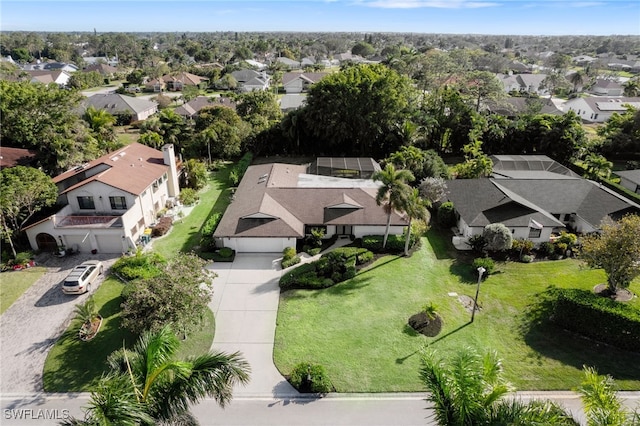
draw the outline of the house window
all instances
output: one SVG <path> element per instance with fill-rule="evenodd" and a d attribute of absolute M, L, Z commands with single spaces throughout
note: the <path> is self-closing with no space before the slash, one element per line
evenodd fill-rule
<path fill-rule="evenodd" d="M 109 197 L 110 202 L 112 211 L 113 210 L 125 210 L 127 209 L 125 197 L 121 196 L 116 196 L 112 197 Z"/>
<path fill-rule="evenodd" d="M 534 228 L 529 228 L 529 234 L 528 238 L 540 238 L 542 229 Z"/>
<path fill-rule="evenodd" d="M 78 204 L 80 209 L 88 209 L 95 210 L 95 206 L 93 198 L 93 196 L 79 196 L 78 198 L 77 196 Z"/>

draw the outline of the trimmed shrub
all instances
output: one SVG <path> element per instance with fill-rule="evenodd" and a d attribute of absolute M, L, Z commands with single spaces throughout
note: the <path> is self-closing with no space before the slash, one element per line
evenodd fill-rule
<path fill-rule="evenodd" d="M 485 238 L 481 234 L 478 234 L 471 236 L 468 240 L 467 244 L 471 247 L 471 249 L 477 253 L 482 253 L 487 245 L 487 242 Z"/>
<path fill-rule="evenodd" d="M 405 238 L 404 235 L 392 235 L 388 235 L 386 247 L 383 249 L 382 245 L 384 239 L 384 235 L 373 235 L 363 236 L 362 241 L 362 247 L 376 253 L 384 252 L 387 253 L 399 253 L 404 251 Z M 420 237 L 412 235 L 412 241 L 415 237 L 416 240 Z"/>
<path fill-rule="evenodd" d="M 512 246 L 510 251 L 511 257 L 516 258 L 526 255 L 530 255 L 533 249 L 534 245 L 532 241 L 524 239 L 514 239 L 512 242 Z"/>
<path fill-rule="evenodd" d="M 493 272 L 495 268 L 495 264 L 493 260 L 492 259 L 487 257 L 482 257 L 484 258 L 478 258 L 474 259 L 473 263 L 473 267 L 476 272 L 479 267 L 483 267 L 485 270 L 485 277 L 489 275 Z"/>
<path fill-rule="evenodd" d="M 321 247 L 310 248 L 307 245 L 304 251 L 311 256 L 314 256 L 320 253 L 321 251 Z"/>
<path fill-rule="evenodd" d="M 281 263 L 281 267 L 282 269 L 286 269 L 301 262 L 301 258 L 298 256 L 294 256 L 293 258 L 287 259 L 285 261 L 284 257 Z"/>
<path fill-rule="evenodd" d="M 191 188 L 183 188 L 180 193 L 179 198 L 182 204 L 187 205 L 192 205 L 196 203 L 199 199 L 199 196 L 196 190 Z"/>
<path fill-rule="evenodd" d="M 241 181 L 253 158 L 253 154 L 249 152 L 244 155 L 239 161 L 231 170 L 229 175 L 229 179 L 232 186 L 237 186 L 240 181 Z"/>
<path fill-rule="evenodd" d="M 531 263 L 533 261 L 533 257 L 530 255 L 526 254 L 521 257 L 521 261 L 524 263 Z"/>
<path fill-rule="evenodd" d="M 373 252 L 379 252 L 382 250 L 383 236 L 377 235 L 362 236 L 362 247 L 367 249 Z"/>
<path fill-rule="evenodd" d="M 231 248 L 226 247 L 222 247 L 218 252 L 220 256 L 224 258 L 228 258 L 232 256 L 234 252 Z"/>
<path fill-rule="evenodd" d="M 295 257 L 296 255 L 296 251 L 294 247 L 286 247 L 283 251 L 283 260 L 289 260 Z"/>
<path fill-rule="evenodd" d="M 456 225 L 455 209 L 452 202 L 445 202 L 440 205 L 437 212 L 437 220 L 438 224 L 444 228 L 450 228 Z"/>
<path fill-rule="evenodd" d="M 332 390 L 332 386 L 327 376 L 323 366 L 317 364 L 305 363 L 299 363 L 292 370 L 289 380 L 292 386 L 296 388 L 299 392 L 306 393 L 327 393 Z"/>
<path fill-rule="evenodd" d="M 133 256 L 123 256 L 116 261 L 112 267 L 112 271 L 124 279 L 129 281 L 141 278 L 151 278 L 159 275 L 162 272 L 160 266 L 166 263 L 166 261 L 160 254 L 153 252 L 143 252 L 140 250 Z"/>
<path fill-rule="evenodd" d="M 545 241 L 541 243 L 538 249 L 538 251 L 542 256 L 547 257 L 551 256 L 554 253 L 555 249 L 554 245 L 550 242 Z"/>
<path fill-rule="evenodd" d="M 215 240 L 213 239 L 213 235 L 222 217 L 222 213 L 217 212 L 208 219 L 203 226 L 201 232 L 201 246 L 205 249 L 211 249 L 215 248 Z"/>
<path fill-rule="evenodd" d="M 578 289 L 554 289 L 552 293 L 554 296 L 551 320 L 561 327 L 598 341 L 631 351 L 640 351 L 640 311 L 628 305 L 599 296 L 590 291 Z"/>

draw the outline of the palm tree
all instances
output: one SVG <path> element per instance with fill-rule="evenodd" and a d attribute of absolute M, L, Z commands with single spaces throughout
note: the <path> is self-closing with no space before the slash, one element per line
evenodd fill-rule
<path fill-rule="evenodd" d="M 573 85 L 573 91 L 576 92 L 578 91 L 578 87 L 583 85 L 585 80 L 585 74 L 582 70 L 578 70 L 570 76 L 569 80 Z"/>
<path fill-rule="evenodd" d="M 635 79 L 631 79 L 626 82 L 623 84 L 624 90 L 623 92 L 624 96 L 631 97 L 635 97 L 639 95 L 640 93 L 640 79 L 636 78 Z"/>
<path fill-rule="evenodd" d="M 393 210 L 401 211 L 407 194 L 410 190 L 410 186 L 406 183 L 414 180 L 413 174 L 407 170 L 396 170 L 394 164 L 387 164 L 384 170 L 376 171 L 371 178 L 375 181 L 380 181 L 382 184 L 378 190 L 376 197 L 376 203 L 381 206 L 384 202 L 384 207 L 387 214 L 387 222 L 383 242 L 383 247 L 385 249 L 390 227 L 391 217 Z"/>
<path fill-rule="evenodd" d="M 609 161 L 603 156 L 598 154 L 591 153 L 586 157 L 584 161 L 584 165 L 586 166 L 585 177 L 589 179 L 607 179 L 610 177 L 613 164 Z"/>
<path fill-rule="evenodd" d="M 189 405 L 197 402 L 206 397 L 213 397 L 223 408 L 232 398 L 232 391 L 235 384 L 244 384 L 248 382 L 250 367 L 240 354 L 210 353 L 184 360 L 174 359 L 181 343 L 168 325 L 157 332 L 145 332 L 131 350 L 122 349 L 111 354 L 107 360 L 112 371 L 100 381 L 100 385 L 92 394 L 85 422 L 75 421 L 67 424 L 92 424 L 111 425 L 149 423 L 157 422 L 171 423 L 187 421 L 192 417 L 189 411 Z"/>
<path fill-rule="evenodd" d="M 409 219 L 405 241 L 404 254 L 408 255 L 409 244 L 411 235 L 411 227 L 413 219 L 426 220 L 429 214 L 427 208 L 431 206 L 428 200 L 421 199 L 420 192 L 417 188 L 413 188 L 408 192 L 407 197 L 403 200 L 403 204 L 402 208 L 408 217 Z"/>
<path fill-rule="evenodd" d="M 584 406 L 588 426 L 635 426 L 640 425 L 640 414 L 637 410 L 635 413 L 630 413 L 625 410 L 620 399 L 616 395 L 614 382 L 611 376 L 600 376 L 594 368 L 584 366 L 584 379 L 577 391 L 581 394 L 581 398 Z"/>
<path fill-rule="evenodd" d="M 504 398 L 511 389 L 510 385 L 503 379 L 501 361 L 494 352 L 489 352 L 483 356 L 471 348 L 466 348 L 452 356 L 448 365 L 436 357 L 434 352 L 422 353 L 420 376 L 430 392 L 428 399 L 433 405 L 434 417 L 439 425 L 448 426 L 467 426 L 484 424 L 497 425 L 530 425 L 534 424 L 575 426 L 579 424 L 559 406 L 549 401 L 533 401 L 526 403 L 519 400 Z"/>

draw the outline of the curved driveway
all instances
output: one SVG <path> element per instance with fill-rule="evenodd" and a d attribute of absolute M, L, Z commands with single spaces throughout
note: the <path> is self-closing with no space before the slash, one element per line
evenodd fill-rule
<path fill-rule="evenodd" d="M 21 393 L 39 392 L 43 391 L 42 376 L 44 363 L 49 350 L 64 331 L 72 318 L 75 305 L 84 302 L 88 294 L 74 296 L 62 294 L 61 283 L 74 266 L 88 259 L 100 259 L 105 265 L 105 272 L 92 287 L 92 293 L 103 280 L 108 268 L 115 262 L 114 256 L 81 254 L 59 258 L 45 254 L 36 259 L 40 266 L 46 266 L 48 271 L 37 281 L 7 310 L 0 317 L 0 391 L 2 395 Z"/>

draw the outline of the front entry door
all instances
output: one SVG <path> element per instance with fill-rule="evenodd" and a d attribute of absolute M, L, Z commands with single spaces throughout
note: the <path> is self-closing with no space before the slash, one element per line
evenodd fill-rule
<path fill-rule="evenodd" d="M 351 235 L 352 233 L 352 226 L 344 225 L 337 225 L 336 228 L 336 234 L 339 235 Z"/>

